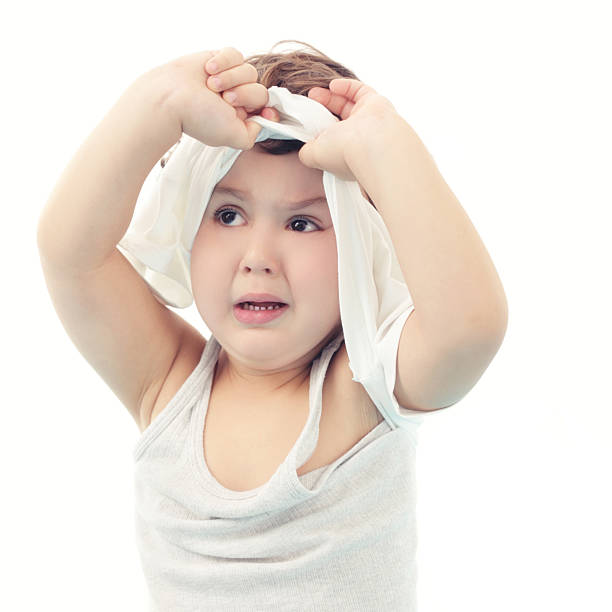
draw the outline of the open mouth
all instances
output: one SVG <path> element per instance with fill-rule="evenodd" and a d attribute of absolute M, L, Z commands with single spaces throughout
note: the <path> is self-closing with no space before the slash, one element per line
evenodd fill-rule
<path fill-rule="evenodd" d="M 271 302 L 261 303 L 244 302 L 235 305 L 233 309 L 234 315 L 239 322 L 247 324 L 263 324 L 283 316 L 288 309 L 288 305 L 283 303 L 275 303 Z"/>
<path fill-rule="evenodd" d="M 259 303 L 251 302 L 243 302 L 236 305 L 243 310 L 258 311 L 267 310 L 265 311 L 274 310 L 278 310 L 287 305 L 287 304 L 275 302 L 263 302 Z"/>

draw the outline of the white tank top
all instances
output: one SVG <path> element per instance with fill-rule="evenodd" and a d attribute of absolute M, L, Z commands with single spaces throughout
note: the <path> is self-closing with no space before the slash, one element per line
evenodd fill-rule
<path fill-rule="evenodd" d="M 221 346 L 213 335 L 205 346 L 199 363 L 163 411 L 141 435 L 134 449 L 136 538 L 149 595 L 150 610 L 163 612 L 244 611 L 407 611 L 416 611 L 415 432 L 382 422 L 332 463 L 298 477 L 297 470 L 313 453 L 318 441 L 323 382 L 330 360 L 343 341 L 342 332 L 324 347 L 310 371 L 309 418 L 290 452 L 267 483 L 249 491 L 231 491 L 220 484 L 207 468 L 203 450 L 203 433 L 214 370 Z"/>

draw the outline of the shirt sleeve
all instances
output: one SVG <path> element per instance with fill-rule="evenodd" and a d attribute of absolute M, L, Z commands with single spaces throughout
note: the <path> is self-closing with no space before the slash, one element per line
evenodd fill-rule
<path fill-rule="evenodd" d="M 378 345 L 379 360 L 382 365 L 387 394 L 390 400 L 387 404 L 387 408 L 383 411 L 383 415 L 397 428 L 408 429 L 418 428 L 426 419 L 434 418 L 447 408 L 442 408 L 437 410 L 425 411 L 409 409 L 400 405 L 394 393 L 397 369 L 397 358 L 400 340 L 403 328 L 408 318 L 414 311 L 414 306 L 412 305 L 395 319 Z"/>

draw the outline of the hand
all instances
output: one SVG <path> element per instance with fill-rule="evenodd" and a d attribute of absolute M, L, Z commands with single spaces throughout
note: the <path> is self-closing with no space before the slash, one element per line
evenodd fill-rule
<path fill-rule="evenodd" d="M 354 172 L 356 164 L 351 162 L 351 155 L 367 144 L 370 135 L 375 137 L 383 124 L 391 117 L 399 117 L 390 101 L 377 93 L 374 89 L 356 79 L 338 78 L 329 82 L 329 88 L 315 87 L 309 90 L 308 97 L 324 105 L 331 112 L 342 119 L 323 131 L 314 139 L 305 144 L 299 152 L 300 161 L 306 166 L 330 172 L 343 180 L 356 181 Z"/>
<path fill-rule="evenodd" d="M 278 120 L 278 111 L 268 107 L 265 113 L 261 110 L 269 102 L 267 89 L 261 84 L 257 83 L 258 75 L 255 67 L 245 62 L 242 54 L 232 46 L 216 51 L 206 51 L 180 57 L 161 67 L 165 79 L 171 89 L 166 102 L 181 124 L 181 131 L 210 146 L 228 146 L 244 150 L 251 149 L 261 129 L 260 125 L 247 119 L 252 115 L 261 114 L 267 119 Z M 221 81 L 217 86 L 212 80 L 216 77 Z M 232 94 L 236 96 L 235 100 L 230 99 Z"/>

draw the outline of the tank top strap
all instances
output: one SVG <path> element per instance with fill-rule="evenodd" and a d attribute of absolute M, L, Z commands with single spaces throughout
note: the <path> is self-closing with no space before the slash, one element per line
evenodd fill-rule
<path fill-rule="evenodd" d="M 317 445 L 319 436 L 319 427 L 322 410 L 322 395 L 323 385 L 329 364 L 334 354 L 342 344 L 344 337 L 342 330 L 333 337 L 321 351 L 320 355 L 313 362 L 311 369 L 309 383 L 309 415 L 305 426 L 295 448 L 295 456 L 296 466 L 303 465 L 313 453 Z M 292 460 L 290 455 L 286 460 Z"/>

